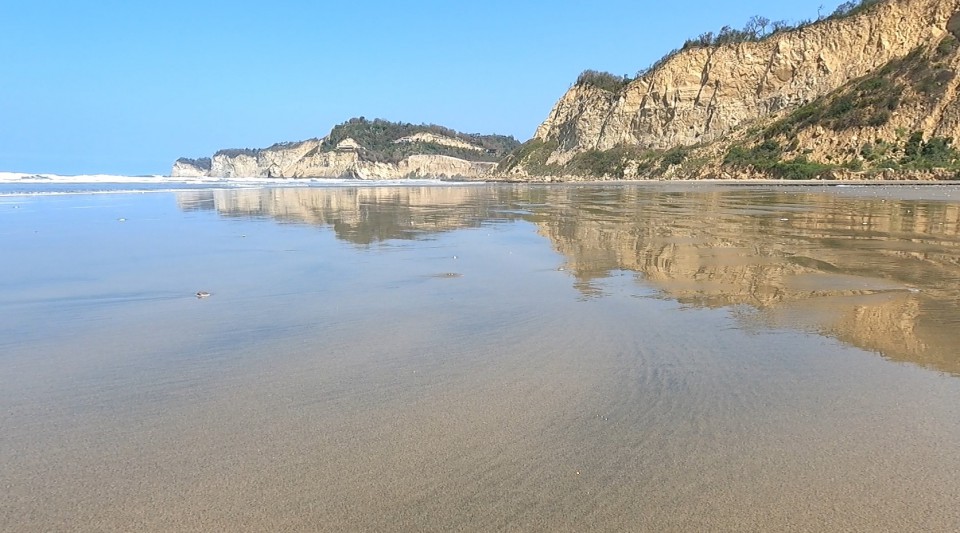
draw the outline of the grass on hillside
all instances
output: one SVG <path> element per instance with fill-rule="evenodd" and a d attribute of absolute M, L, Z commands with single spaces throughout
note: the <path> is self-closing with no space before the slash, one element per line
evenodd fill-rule
<path fill-rule="evenodd" d="M 350 137 L 362 146 L 361 155 L 369 161 L 396 163 L 411 155 L 444 155 L 472 161 L 496 162 L 500 160 L 520 145 L 512 136 L 469 134 L 464 134 L 438 125 L 396 123 L 380 119 L 370 120 L 361 117 L 352 119 L 334 127 L 324 143 L 324 151 L 334 150 L 339 143 Z M 452 138 L 478 147 L 478 150 L 444 145 L 430 142 L 398 143 L 394 141 L 420 133 L 427 133 Z"/>

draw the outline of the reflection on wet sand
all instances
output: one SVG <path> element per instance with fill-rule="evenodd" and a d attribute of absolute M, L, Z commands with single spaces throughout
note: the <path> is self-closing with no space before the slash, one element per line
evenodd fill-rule
<path fill-rule="evenodd" d="M 960 380 L 956 371 L 957 215 L 948 190 L 766 189 L 698 186 L 489 186 L 221 191 L 172 195 L 39 196 L 1 213 L 0 247 L 14 254 L 0 268 L 0 397 L 1 531 L 952 531 L 960 521 L 960 416 Z"/>
<path fill-rule="evenodd" d="M 563 211 L 558 218 L 579 221 L 565 225 L 545 221 L 539 226 L 567 258 L 582 283 L 588 283 L 615 268 L 643 273 L 643 281 L 656 287 L 666 297 L 701 307 L 749 306 L 756 311 L 752 318 L 779 326 L 810 328 L 894 359 L 912 361 L 952 373 L 960 373 L 960 357 L 956 355 L 957 336 L 949 332 L 960 323 L 960 312 L 951 304 L 960 298 L 960 242 L 957 238 L 960 205 L 937 202 L 899 202 L 887 199 L 849 199 L 830 194 L 738 190 L 701 193 L 631 195 L 631 191 L 608 191 L 583 198 L 577 193 L 549 202 Z M 579 216 L 583 209 L 597 209 L 590 204 L 607 206 L 602 215 Z"/>
<path fill-rule="evenodd" d="M 657 289 L 659 296 L 697 307 L 734 308 L 747 326 L 787 327 L 815 331 L 893 359 L 960 375 L 960 307 L 960 203 L 942 200 L 943 192 L 932 188 L 925 197 L 898 200 L 906 188 L 871 189 L 870 194 L 840 194 L 838 189 L 788 190 L 771 188 L 675 187 L 626 186 L 530 187 L 479 186 L 475 187 L 314 188 L 195 192 L 180 194 L 178 201 L 183 209 L 215 209 L 224 216 L 261 217 L 333 228 L 338 238 L 361 245 L 388 239 L 404 239 L 494 222 L 531 221 L 566 259 L 565 269 L 574 277 L 576 287 L 588 297 L 602 296 L 604 280 L 615 272 L 635 271 L 641 284 Z"/>
<path fill-rule="evenodd" d="M 445 231 L 478 225 L 492 216 L 494 196 L 486 189 L 471 187 L 364 187 L 323 189 L 287 188 L 231 191 L 227 190 L 188 192 L 178 194 L 178 203 L 183 210 L 215 209 L 224 216 L 259 217 L 271 217 L 283 222 L 315 225 L 332 228 L 339 239 L 362 245 L 390 239 L 407 239 L 426 233 Z"/>

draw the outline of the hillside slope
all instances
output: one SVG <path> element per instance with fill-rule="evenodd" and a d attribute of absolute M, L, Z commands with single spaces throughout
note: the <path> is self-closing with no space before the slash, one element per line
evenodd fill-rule
<path fill-rule="evenodd" d="M 960 24 L 960 0 L 889 0 L 863 3 L 848 16 L 839 16 L 761 38 L 708 46 L 689 45 L 638 78 L 620 83 L 602 76 L 584 76 L 559 100 L 534 137 L 499 165 L 501 176 L 514 179 L 535 179 L 540 176 L 575 178 L 813 177 L 892 168 L 899 176 L 922 177 L 954 176 L 959 163 L 950 143 L 960 135 L 960 106 L 957 102 Z"/>
<path fill-rule="evenodd" d="M 292 143 L 280 143 L 264 149 L 231 149 L 219 151 L 210 158 L 194 159 L 181 158 L 174 163 L 171 173 L 173 177 L 207 176 L 215 177 L 331 178 L 382 179 L 419 178 L 480 178 L 493 170 L 499 160 L 520 144 L 512 136 L 464 134 L 440 126 L 404 124 L 377 119 L 370 121 L 361 117 L 350 120 L 333 128 L 328 137 Z"/>

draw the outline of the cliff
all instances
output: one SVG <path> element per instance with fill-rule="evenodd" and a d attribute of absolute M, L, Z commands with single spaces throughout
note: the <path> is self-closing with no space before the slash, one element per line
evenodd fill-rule
<path fill-rule="evenodd" d="M 277 144 L 265 149 L 237 149 L 221 150 L 208 159 L 178 159 L 170 170 L 173 177 L 193 177 L 342 178 L 366 179 L 437 178 L 480 178 L 491 172 L 500 159 L 519 144 L 514 138 L 496 135 L 469 135 L 437 126 L 403 124 L 358 118 L 336 126 L 327 137 L 299 142 Z"/>
<path fill-rule="evenodd" d="M 698 44 L 694 40 L 636 79 L 618 82 L 585 75 L 558 101 L 533 138 L 499 167 L 502 175 L 520 179 L 545 175 L 618 178 L 645 177 L 731 177 L 769 174 L 774 168 L 727 156 L 735 147 L 747 151 L 767 141 L 776 141 L 776 160 L 821 165 L 818 171 L 891 167 L 890 162 L 908 157 L 908 141 L 917 133 L 921 151 L 931 140 L 946 160 L 903 170 L 914 172 L 956 165 L 957 153 L 946 149 L 960 133 L 960 105 L 957 101 L 959 58 L 957 39 L 960 34 L 960 0 L 889 0 L 863 3 L 851 13 L 740 42 Z M 861 152 L 867 141 L 890 148 L 885 167 Z M 786 127 L 770 129 L 778 121 L 793 121 Z"/>

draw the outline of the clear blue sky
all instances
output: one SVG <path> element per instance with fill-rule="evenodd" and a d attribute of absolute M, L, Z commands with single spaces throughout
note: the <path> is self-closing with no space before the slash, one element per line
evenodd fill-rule
<path fill-rule="evenodd" d="M 177 156 L 200 157 L 226 147 L 264 147 L 276 142 L 324 136 L 336 124 L 355 116 L 416 123 L 436 123 L 462 131 L 509 134 L 526 141 L 581 70 L 589 68 L 632 75 L 690 37 L 728 25 L 740 28 L 752 14 L 793 21 L 818 16 L 817 0 L 640 2 L 633 0 L 511 0 L 463 1 L 442 0 L 323 1 L 277 0 L 270 2 L 168 0 L 163 2 L 6 0 L 0 11 L 0 171 L 60 173 L 166 174 Z M 831 12 L 840 2 L 823 3 L 824 14 Z"/>

